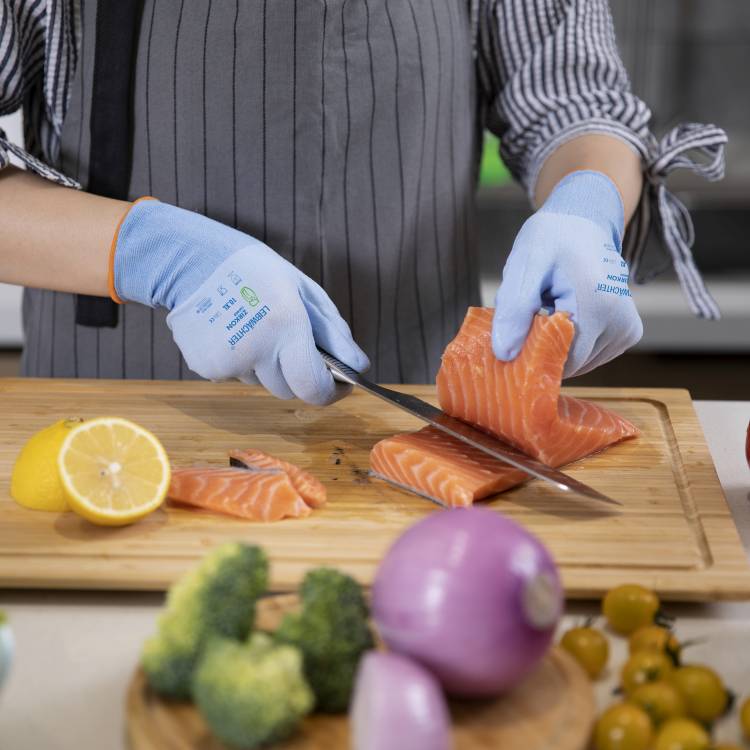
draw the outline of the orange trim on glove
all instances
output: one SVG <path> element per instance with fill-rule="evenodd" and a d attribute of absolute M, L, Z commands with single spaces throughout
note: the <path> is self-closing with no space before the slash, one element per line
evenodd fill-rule
<path fill-rule="evenodd" d="M 111 299 L 118 304 L 124 304 L 124 302 L 117 293 L 114 282 L 114 269 L 116 248 L 120 229 L 133 206 L 142 201 L 149 200 L 158 200 L 151 196 L 143 196 L 132 203 L 117 224 L 111 244 L 110 248 L 108 266 L 108 291 Z"/>

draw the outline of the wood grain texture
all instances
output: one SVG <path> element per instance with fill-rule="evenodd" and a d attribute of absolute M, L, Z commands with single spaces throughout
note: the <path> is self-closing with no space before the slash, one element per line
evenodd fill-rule
<path fill-rule="evenodd" d="M 273 590 L 292 590 L 309 567 L 334 564 L 370 584 L 378 562 L 392 541 L 410 524 L 440 509 L 421 498 L 368 477 L 368 449 L 383 437 L 421 426 L 416 419 L 365 394 L 356 393 L 324 409 L 274 399 L 259 388 L 236 383 L 100 381 L 0 379 L 0 513 L 0 587 L 164 589 L 210 548 L 221 541 L 238 539 L 263 545 L 271 555 Z M 481 504 L 502 512 L 529 527 L 548 544 L 560 565 L 568 597 L 594 597 L 621 582 L 636 581 L 655 588 L 664 598 L 698 600 L 750 598 L 750 569 L 687 391 L 669 389 L 567 389 L 569 394 L 594 400 L 628 418 L 642 430 L 642 436 L 567 466 L 567 472 L 625 503 L 622 512 L 586 500 L 564 496 L 536 480 Z M 107 414 L 128 417 L 154 431 L 162 440 L 175 466 L 226 464 L 230 448 L 257 447 L 311 470 L 328 486 L 329 505 L 305 519 L 260 524 L 166 506 L 135 525 L 116 529 L 96 527 L 72 514 L 48 514 L 22 509 L 8 498 L 12 464 L 25 439 L 57 418 L 76 415 L 87 417 Z M 404 389 L 434 402 L 433 386 L 411 386 Z"/>
<path fill-rule="evenodd" d="M 551 649 L 537 669 L 511 693 L 497 700 L 476 702 L 464 701 L 452 705 L 455 750 L 481 750 L 493 748 L 522 748 L 526 750 L 584 750 L 594 721 L 595 705 L 591 684 L 581 669 L 568 654 L 555 647 Z M 198 712 L 190 703 L 178 703 L 162 700 L 149 689 L 142 671 L 137 669 L 129 687 L 126 700 L 126 724 L 131 750 L 229 750 L 213 736 Z M 273 746 L 276 750 L 345 750 L 350 747 L 347 716 L 313 715 L 304 721 L 298 733 L 287 741 Z M 297 607 L 297 597 L 292 594 L 263 599 L 258 609 L 258 627 L 271 630 L 277 627 L 284 613 Z"/>

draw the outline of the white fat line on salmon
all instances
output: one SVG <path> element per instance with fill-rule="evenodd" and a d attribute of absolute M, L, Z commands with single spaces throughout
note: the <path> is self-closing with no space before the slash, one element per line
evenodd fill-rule
<path fill-rule="evenodd" d="M 209 472 L 213 473 L 220 472 L 226 472 L 232 475 L 240 476 L 244 473 L 253 473 L 273 475 L 280 474 L 287 474 L 287 472 L 279 468 L 262 468 L 250 467 L 243 464 L 232 464 L 229 466 L 204 465 L 199 466 L 177 467 L 172 468 L 174 476 L 180 476 L 182 472 L 186 473 L 191 472 L 197 474 L 201 472 Z"/>

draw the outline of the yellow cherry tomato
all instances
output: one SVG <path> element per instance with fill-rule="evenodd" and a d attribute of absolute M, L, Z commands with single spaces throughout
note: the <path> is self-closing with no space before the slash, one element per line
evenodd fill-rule
<path fill-rule="evenodd" d="M 639 628 L 652 623 L 660 605 L 657 595 L 652 591 L 636 584 L 625 584 L 611 590 L 606 594 L 602 603 L 602 611 L 611 628 L 622 635 L 628 635 Z"/>
<path fill-rule="evenodd" d="M 563 636 L 560 644 L 563 649 L 570 653 L 583 668 L 590 678 L 594 679 L 599 676 L 607 662 L 609 651 L 608 641 L 601 631 L 591 627 L 574 627 L 567 631 Z"/>
<path fill-rule="evenodd" d="M 741 705 L 739 713 L 742 730 L 746 738 L 750 741 L 750 696 Z"/>
<path fill-rule="evenodd" d="M 712 722 L 724 713 L 728 702 L 728 694 L 720 678 L 713 670 L 708 667 L 697 665 L 687 665 L 674 669 L 668 680 L 680 691 L 685 702 L 688 715 L 700 722 Z"/>
<path fill-rule="evenodd" d="M 665 654 L 655 651 L 641 651 L 631 655 L 622 668 L 621 677 L 621 685 L 626 695 L 630 695 L 635 689 L 645 684 L 665 679 L 670 675 L 674 668 L 672 661 Z"/>
<path fill-rule="evenodd" d="M 638 651 L 649 650 L 659 651 L 677 655 L 679 653 L 680 645 L 678 640 L 670 630 L 661 626 L 652 624 L 641 627 L 636 630 L 630 635 L 629 642 L 629 653 L 632 654 Z"/>
<path fill-rule="evenodd" d="M 669 719 L 684 716 L 686 712 L 686 706 L 681 694 L 674 685 L 664 680 L 649 682 L 634 689 L 630 695 L 629 700 L 644 709 L 649 715 L 653 723 L 657 726 Z"/>
<path fill-rule="evenodd" d="M 674 718 L 665 722 L 658 732 L 652 750 L 710 750 L 710 737 L 703 727 L 694 720 L 683 718 Z"/>
<path fill-rule="evenodd" d="M 595 728 L 595 750 L 646 750 L 650 745 L 653 734 L 653 729 L 648 714 L 639 707 L 629 703 L 618 703 L 608 708 L 600 717 Z"/>

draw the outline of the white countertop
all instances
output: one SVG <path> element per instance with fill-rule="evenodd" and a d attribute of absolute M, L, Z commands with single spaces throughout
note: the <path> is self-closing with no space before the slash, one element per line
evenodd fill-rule
<path fill-rule="evenodd" d="M 118 750 L 125 747 L 123 710 L 125 690 L 145 638 L 151 633 L 163 596 L 155 594 L 0 592 L 0 607 L 8 612 L 17 641 L 16 660 L 4 691 L 0 696 L 0 746 L 5 750 Z M 750 695 L 750 602 L 729 604 L 668 606 L 668 611 L 677 616 L 677 635 L 684 640 L 700 636 L 707 641 L 690 649 L 690 660 L 714 665 L 730 687 L 742 696 Z M 745 433 L 750 417 L 750 402 L 696 402 L 696 407 L 730 506 L 746 547 L 750 551 L 750 474 L 744 456 Z M 569 604 L 566 624 L 597 611 L 597 604 L 581 602 Z M 730 716 L 717 727 L 717 739 L 739 741 L 735 716 Z M 616 674 L 612 670 L 596 687 L 602 706 L 610 700 Z M 611 663 L 622 664 L 625 643 L 612 637 L 613 655 Z"/>

